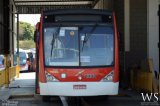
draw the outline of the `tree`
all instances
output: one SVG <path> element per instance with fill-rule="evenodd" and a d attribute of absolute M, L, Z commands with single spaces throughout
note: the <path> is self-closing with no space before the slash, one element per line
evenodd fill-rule
<path fill-rule="evenodd" d="M 19 47 L 25 50 L 33 48 L 35 48 L 35 44 L 33 40 L 24 40 L 19 42 Z"/>
<path fill-rule="evenodd" d="M 33 40 L 34 32 L 34 25 L 33 27 L 30 23 L 24 22 L 19 22 L 19 39 L 22 40 Z"/>

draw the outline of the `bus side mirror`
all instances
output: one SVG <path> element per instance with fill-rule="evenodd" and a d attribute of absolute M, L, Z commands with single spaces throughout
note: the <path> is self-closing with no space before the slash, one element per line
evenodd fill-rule
<path fill-rule="evenodd" d="M 36 42 L 37 35 L 36 37 L 37 34 L 37 31 L 34 31 L 34 42 Z"/>

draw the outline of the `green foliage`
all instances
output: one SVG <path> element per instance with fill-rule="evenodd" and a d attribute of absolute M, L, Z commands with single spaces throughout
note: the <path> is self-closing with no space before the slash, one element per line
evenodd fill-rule
<path fill-rule="evenodd" d="M 19 47 L 23 49 L 26 49 L 35 48 L 35 44 L 33 40 L 24 40 L 19 42 Z"/>
<path fill-rule="evenodd" d="M 34 36 L 34 29 L 35 31 L 34 27 L 34 25 L 33 27 L 30 23 L 24 22 L 19 22 L 19 39 L 22 40 L 33 40 Z"/>

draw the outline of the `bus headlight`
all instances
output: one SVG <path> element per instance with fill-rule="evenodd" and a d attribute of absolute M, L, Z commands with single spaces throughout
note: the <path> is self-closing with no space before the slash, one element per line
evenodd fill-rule
<path fill-rule="evenodd" d="M 66 78 L 66 74 L 64 73 L 62 73 L 61 75 L 61 79 L 62 77 L 63 79 Z"/>
<path fill-rule="evenodd" d="M 46 78 L 47 82 L 58 82 L 58 81 L 55 77 L 50 74 L 46 72 Z"/>
<path fill-rule="evenodd" d="M 107 75 L 101 80 L 102 82 L 113 81 L 114 70 Z"/>

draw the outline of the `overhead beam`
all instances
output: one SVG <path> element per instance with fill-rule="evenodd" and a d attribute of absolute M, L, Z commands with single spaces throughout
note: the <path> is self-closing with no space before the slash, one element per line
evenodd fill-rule
<path fill-rule="evenodd" d="M 92 4 L 92 1 L 79 1 L 77 2 L 29 2 L 19 3 L 15 3 L 16 6 L 21 5 L 25 6 L 26 5 L 31 5 L 29 6 L 34 5 L 62 5 L 60 6 L 67 5 L 83 5 Z"/>
<path fill-rule="evenodd" d="M 82 1 L 80 2 L 87 1 L 96 1 L 94 0 L 14 0 L 15 3 L 20 3 L 33 2 L 77 2 Z"/>

